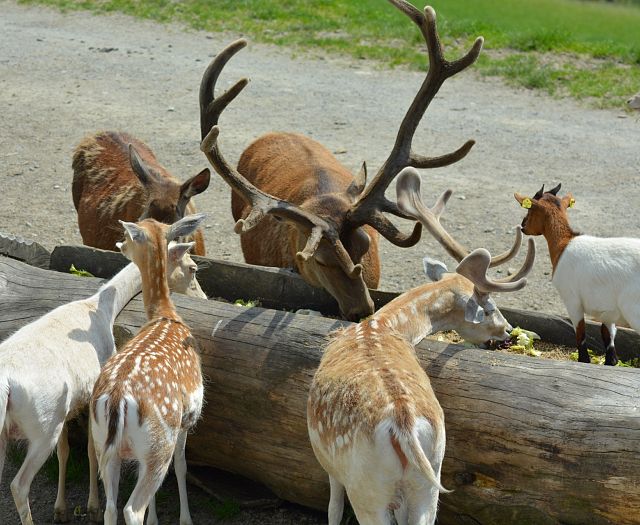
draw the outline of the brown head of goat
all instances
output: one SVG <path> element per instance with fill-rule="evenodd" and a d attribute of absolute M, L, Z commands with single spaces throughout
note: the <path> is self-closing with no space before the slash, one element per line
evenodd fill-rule
<path fill-rule="evenodd" d="M 412 247 L 420 238 L 421 226 L 418 222 L 410 235 L 401 233 L 384 214 L 389 213 L 402 218 L 410 218 L 385 196 L 385 191 L 403 167 L 434 168 L 449 165 L 463 158 L 475 143 L 471 140 L 453 152 L 436 157 L 418 155 L 412 151 L 413 136 L 427 108 L 445 80 L 473 64 L 481 50 L 483 39 L 478 37 L 470 52 L 453 62 L 445 60 L 436 27 L 435 14 L 430 8 L 422 12 L 404 0 L 389 1 L 417 25 L 427 44 L 430 70 L 401 123 L 391 152 L 370 184 L 366 186 L 366 166 L 354 177 L 324 146 L 307 137 L 292 133 L 271 132 L 257 139 L 241 155 L 237 170 L 224 160 L 217 141 L 219 130 L 217 126 L 220 114 L 248 83 L 243 78 L 219 97 L 214 96 L 216 80 L 227 61 L 247 44 L 245 40 L 235 41 L 215 57 L 204 73 L 200 89 L 201 133 L 203 140 L 201 147 L 216 170 L 232 188 L 232 209 L 246 262 L 260 265 L 296 268 L 309 284 L 325 288 L 337 301 L 343 316 L 355 321 L 372 313 L 374 306 L 367 288 L 378 287 L 380 276 L 380 258 L 378 252 L 378 233 L 397 246 Z M 515 255 L 520 243 L 518 238 L 510 252 L 494 259 L 494 265 Z"/>
<path fill-rule="evenodd" d="M 79 229 L 85 245 L 108 250 L 116 250 L 116 243 L 124 238 L 124 232 L 119 220 L 130 222 L 151 218 L 166 224 L 172 224 L 186 215 L 193 214 L 196 210 L 191 198 L 208 188 L 210 177 L 209 169 L 205 169 L 183 183 L 171 175 L 157 160 L 150 148 L 143 142 L 125 133 L 112 131 L 104 131 L 84 138 L 74 151 L 72 166 L 74 171 L 72 186 L 72 197 L 78 216 Z M 188 238 L 196 243 L 192 252 L 196 255 L 205 255 L 204 237 L 200 228 Z"/>

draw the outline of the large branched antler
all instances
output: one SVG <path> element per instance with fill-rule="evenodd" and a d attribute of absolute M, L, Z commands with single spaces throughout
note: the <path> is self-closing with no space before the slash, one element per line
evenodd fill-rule
<path fill-rule="evenodd" d="M 217 139 L 219 134 L 218 121 L 221 113 L 249 82 L 246 78 L 241 79 L 219 97 L 215 97 L 215 85 L 222 70 L 231 57 L 247 45 L 246 40 L 240 39 L 230 44 L 215 57 L 205 71 L 201 83 L 199 96 L 202 140 L 201 149 L 224 181 L 252 207 L 248 217 L 237 221 L 234 230 L 238 234 L 248 231 L 254 227 L 268 214 L 294 223 L 300 228 L 308 233 L 307 243 L 304 249 L 296 254 L 298 258 L 305 261 L 312 257 L 323 237 L 333 245 L 337 257 L 346 274 L 353 278 L 359 277 L 363 269 L 360 264 L 354 265 L 347 251 L 344 247 L 335 228 L 323 219 L 285 200 L 276 198 L 264 192 L 252 184 L 227 162 L 220 150 Z"/>
<path fill-rule="evenodd" d="M 421 177 L 414 168 L 409 167 L 402 170 L 396 183 L 397 205 L 407 215 L 419 221 L 444 248 L 453 257 L 460 262 L 471 253 L 452 237 L 440 223 L 440 215 L 451 194 L 451 190 L 447 190 L 440 198 L 434 208 L 430 209 L 426 207 L 421 198 Z M 522 239 L 522 232 L 519 226 L 516 230 L 516 239 L 510 250 L 498 256 L 490 258 L 489 266 L 494 267 L 504 263 L 513 258 L 520 248 Z M 535 256 L 535 244 L 533 239 L 529 239 L 527 256 L 523 266 L 516 274 L 516 280 L 530 272 Z M 511 282 L 515 279 L 511 278 L 499 280 L 497 282 Z"/>
<path fill-rule="evenodd" d="M 410 18 L 418 26 L 426 41 L 429 59 L 429 69 L 426 77 L 401 123 L 392 151 L 370 184 L 364 190 L 350 211 L 347 217 L 348 224 L 353 227 L 369 224 L 381 232 L 383 236 L 395 244 L 403 246 L 410 246 L 416 243 L 420 237 L 419 224 L 409 236 L 399 232 L 383 214 L 385 212 L 404 218 L 411 218 L 385 197 L 385 191 L 402 168 L 409 166 L 420 168 L 431 168 L 442 167 L 456 162 L 466 156 L 475 142 L 471 139 L 455 151 L 438 157 L 429 157 L 417 154 L 412 151 L 412 140 L 418 125 L 429 105 L 445 80 L 472 65 L 480 54 L 484 38 L 479 37 L 469 52 L 455 62 L 445 60 L 437 31 L 435 11 L 428 5 L 423 13 L 405 0 L 388 0 L 396 7 Z"/>

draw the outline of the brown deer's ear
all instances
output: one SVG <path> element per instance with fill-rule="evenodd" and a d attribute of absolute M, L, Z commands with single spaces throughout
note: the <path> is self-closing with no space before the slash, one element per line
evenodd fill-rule
<path fill-rule="evenodd" d="M 131 167 L 134 173 L 139 180 L 145 187 L 151 184 L 155 180 L 157 179 L 157 175 L 149 169 L 149 168 L 142 159 L 137 151 L 132 144 L 129 144 L 129 158 Z"/>
<path fill-rule="evenodd" d="M 210 170 L 207 168 L 183 183 L 180 190 L 181 196 L 187 200 L 196 195 L 200 194 L 208 188 L 210 181 Z"/>
<path fill-rule="evenodd" d="M 367 173 L 366 162 L 363 163 L 359 171 L 354 177 L 354 179 L 349 186 L 347 190 L 347 193 L 354 198 L 361 194 L 365 187 L 367 178 Z"/>

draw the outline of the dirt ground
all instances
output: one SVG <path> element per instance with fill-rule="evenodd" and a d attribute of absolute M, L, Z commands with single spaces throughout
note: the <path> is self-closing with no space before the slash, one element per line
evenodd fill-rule
<path fill-rule="evenodd" d="M 0 230 L 36 240 L 46 247 L 81 242 L 70 192 L 72 150 L 84 135 L 106 129 L 124 130 L 146 141 L 169 170 L 182 180 L 208 166 L 199 148 L 198 84 L 211 57 L 231 40 L 244 35 L 251 44 L 228 64 L 218 85 L 225 88 L 244 75 L 252 81 L 221 118 L 221 144 L 227 158 L 234 161 L 251 141 L 269 130 L 298 131 L 325 143 L 354 173 L 364 159 L 374 173 L 391 148 L 399 122 L 422 81 L 424 73 L 382 69 L 369 62 L 300 54 L 251 42 L 251 35 L 211 34 L 117 16 L 95 16 L 86 12 L 65 14 L 0 0 L 0 185 Z M 640 119 L 630 113 L 589 109 L 574 102 L 505 87 L 499 80 L 478 77 L 472 70 L 446 81 L 422 122 L 414 140 L 414 150 L 433 156 L 449 152 L 471 137 L 478 142 L 470 154 L 457 165 L 424 172 L 423 197 L 428 204 L 449 186 L 455 190 L 442 222 L 467 248 L 485 247 L 495 254 L 511 246 L 512 229 L 525 215 L 512 196 L 514 191 L 532 194 L 544 183 L 550 187 L 560 182 L 577 200 L 570 219 L 576 229 L 600 236 L 640 236 L 640 221 L 635 209 L 640 201 Z M 232 231 L 229 190 L 223 181 L 214 175 L 209 189 L 195 199 L 199 210 L 208 213 L 205 232 L 209 257 L 241 262 L 238 237 Z M 404 250 L 382 241 L 383 289 L 401 291 L 423 282 L 421 258 L 426 254 L 454 264 L 435 241 L 426 235 L 416 247 Z M 565 310 L 550 282 L 550 266 L 545 240 L 537 239 L 538 260 L 524 291 L 497 296 L 500 305 L 563 314 Z M 321 523 L 317 514 L 290 515 L 277 511 L 278 516 L 247 517 L 229 523 Z M 33 490 L 39 523 L 45 523 L 56 497 L 49 487 L 45 493 Z M 0 513 L 12 506 L 7 484 L 11 474 L 6 471 L 0 491 Z M 10 516 L 1 515 L 0 523 L 15 523 Z M 516 267 L 523 254 L 509 266 Z M 75 504 L 84 504 L 82 495 Z"/>

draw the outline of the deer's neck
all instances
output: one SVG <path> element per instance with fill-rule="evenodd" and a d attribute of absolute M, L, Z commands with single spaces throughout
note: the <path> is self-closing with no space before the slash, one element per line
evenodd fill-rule
<path fill-rule="evenodd" d="M 579 234 L 572 229 L 569 224 L 565 215 L 557 214 L 554 220 L 546 223 L 543 234 L 547 242 L 553 271 L 554 273 L 558 263 L 562 254 L 571 240 Z"/>
<path fill-rule="evenodd" d="M 178 317 L 174 306 L 171 300 L 167 277 L 167 257 L 166 250 L 160 250 L 156 257 L 150 258 L 145 268 L 141 269 L 143 300 L 148 319 L 150 320 L 159 317 L 165 317 L 171 319 Z"/>
<path fill-rule="evenodd" d="M 408 291 L 386 305 L 370 318 L 371 325 L 384 327 L 397 331 L 414 345 L 421 341 L 424 337 L 445 327 L 447 316 L 454 306 L 455 296 L 445 287 L 441 286 L 437 283 L 429 283 Z"/>
<path fill-rule="evenodd" d="M 140 272 L 134 263 L 130 263 L 113 277 L 112 279 L 102 286 L 95 296 L 95 300 L 98 308 L 102 310 L 109 317 L 111 326 L 113 326 L 115 319 L 120 312 L 126 305 L 140 290 L 142 281 Z"/>

